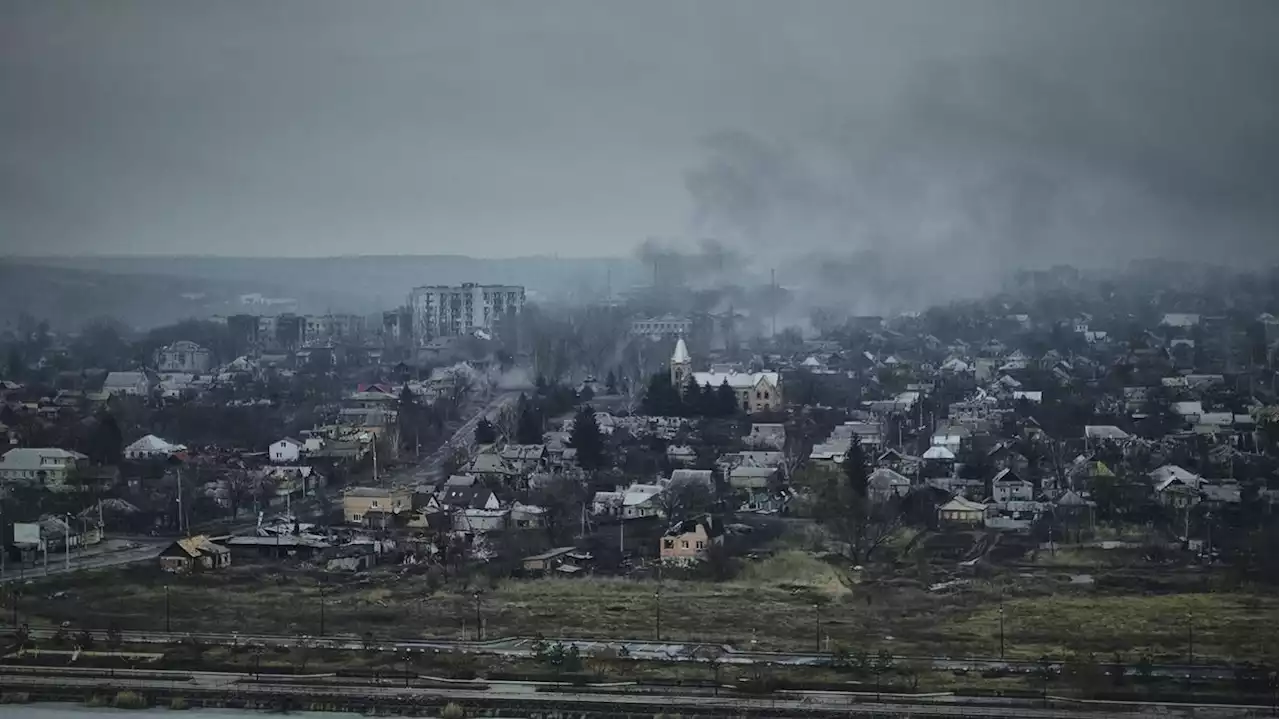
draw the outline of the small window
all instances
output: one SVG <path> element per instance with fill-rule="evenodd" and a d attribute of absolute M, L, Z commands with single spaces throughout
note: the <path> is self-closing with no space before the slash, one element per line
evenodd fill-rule
<path fill-rule="evenodd" d="M 686 540 L 682 540 L 681 544 L 683 549 L 684 548 L 686 549 L 689 548 L 689 542 Z"/>
<path fill-rule="evenodd" d="M 704 547 L 704 542 L 702 541 L 697 541 L 696 544 L 696 548 L 699 549 L 703 549 Z"/>
<path fill-rule="evenodd" d="M 674 549 L 674 540 L 669 539 L 665 539 L 663 544 L 665 549 Z"/>

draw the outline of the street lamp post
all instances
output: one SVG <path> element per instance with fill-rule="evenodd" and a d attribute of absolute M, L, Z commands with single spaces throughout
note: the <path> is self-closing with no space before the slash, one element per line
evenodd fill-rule
<path fill-rule="evenodd" d="M 476 636 L 476 641 L 481 641 L 483 637 L 481 612 L 480 595 L 479 591 L 473 592 L 475 604 L 475 614 Z"/>
<path fill-rule="evenodd" d="M 171 631 L 170 615 L 170 588 L 168 584 L 164 585 L 165 609 L 165 632 L 168 633 Z"/>

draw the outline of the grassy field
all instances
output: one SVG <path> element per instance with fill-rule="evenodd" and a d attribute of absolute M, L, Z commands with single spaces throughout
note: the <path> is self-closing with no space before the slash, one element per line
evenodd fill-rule
<path fill-rule="evenodd" d="M 955 593 L 930 593 L 912 578 L 865 580 L 801 552 L 787 551 L 747 566 L 733 582 L 651 581 L 605 578 L 510 580 L 482 588 L 479 604 L 488 637 L 527 635 L 649 639 L 655 637 L 659 602 L 662 639 L 733 644 L 741 648 L 811 650 L 815 646 L 906 654 L 992 656 L 998 652 L 998 590 L 993 583 L 977 581 Z M 1006 654 L 1017 657 L 1060 656 L 1073 651 L 1094 652 L 1107 659 L 1116 650 L 1133 657 L 1145 651 L 1168 661 L 1185 657 L 1189 613 L 1197 658 L 1274 659 L 1277 648 L 1277 602 L 1274 594 L 1196 593 L 1146 595 L 1068 585 L 1047 574 L 1020 581 L 1005 602 Z M 321 574 L 240 565 L 223 572 L 178 578 L 143 567 L 78 574 L 25 586 L 19 605 L 22 620 L 44 625 L 66 620 L 79 627 L 163 630 L 165 623 L 165 584 L 169 586 L 169 624 L 174 631 L 320 633 Z M 473 638 L 476 610 L 474 587 L 451 584 L 429 595 L 424 577 L 384 569 L 361 578 L 329 576 L 323 592 L 326 633 Z"/>
<path fill-rule="evenodd" d="M 1016 599 L 1005 603 L 1006 655 L 1033 658 L 1045 654 L 1058 657 L 1071 652 L 1096 652 L 1103 661 L 1117 651 L 1131 659 L 1147 652 L 1158 661 L 1177 662 L 1187 660 L 1189 649 L 1197 658 L 1275 659 L 1277 648 L 1277 597 L 1227 593 L 1198 593 L 1145 596 L 1062 596 L 1049 599 Z M 999 634 L 998 608 L 988 607 L 977 611 L 964 623 L 947 623 L 945 630 L 951 640 L 991 646 L 991 637 Z"/>

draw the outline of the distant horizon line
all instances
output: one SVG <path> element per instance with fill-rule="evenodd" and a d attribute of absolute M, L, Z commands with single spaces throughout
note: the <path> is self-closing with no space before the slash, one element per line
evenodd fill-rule
<path fill-rule="evenodd" d="M 494 261 L 545 259 L 631 261 L 640 262 L 634 258 L 625 256 L 577 255 L 559 253 L 503 256 L 479 256 L 451 253 L 431 253 L 425 254 L 403 253 L 343 254 L 329 255 L 231 255 L 195 254 L 128 253 L 86 253 L 82 254 L 0 254 L 0 260 L 79 260 L 102 259 L 202 259 L 273 260 L 278 259 L 301 260 L 368 259 L 402 258 L 406 257 L 425 258 L 443 258 Z"/>

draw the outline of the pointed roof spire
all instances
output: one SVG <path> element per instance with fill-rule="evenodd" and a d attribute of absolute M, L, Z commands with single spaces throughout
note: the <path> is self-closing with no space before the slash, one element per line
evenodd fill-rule
<path fill-rule="evenodd" d="M 677 342 L 670 361 L 674 364 L 679 364 L 688 363 L 692 360 L 683 337 L 679 337 Z"/>

